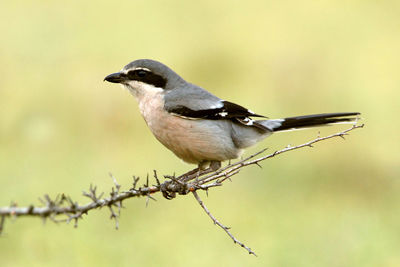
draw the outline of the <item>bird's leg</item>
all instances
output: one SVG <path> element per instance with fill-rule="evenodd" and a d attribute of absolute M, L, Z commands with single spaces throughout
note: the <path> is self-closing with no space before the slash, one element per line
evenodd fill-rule
<path fill-rule="evenodd" d="M 199 164 L 199 168 L 197 168 L 197 171 L 196 171 L 189 175 L 184 178 L 184 181 L 189 181 L 194 179 L 198 179 L 200 176 L 213 172 L 217 170 L 221 167 L 221 162 L 219 161 L 210 161 L 209 164 L 208 168 L 204 168 L 205 164 L 207 167 L 208 163 L 207 161 L 207 166 L 204 162 Z"/>
<path fill-rule="evenodd" d="M 210 164 L 209 170 L 210 168 L 211 170 L 212 171 L 216 171 L 221 168 L 221 161 L 212 161 Z"/>

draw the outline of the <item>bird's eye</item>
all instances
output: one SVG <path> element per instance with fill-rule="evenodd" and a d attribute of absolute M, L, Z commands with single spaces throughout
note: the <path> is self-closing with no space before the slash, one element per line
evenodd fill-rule
<path fill-rule="evenodd" d="M 141 78 L 145 77 L 147 75 L 147 71 L 143 70 L 137 70 L 135 71 L 137 76 Z"/>
<path fill-rule="evenodd" d="M 127 77 L 128 76 L 130 80 L 138 80 L 138 78 L 144 78 L 149 72 L 145 70 L 140 69 L 138 70 L 132 70 L 127 73 Z"/>

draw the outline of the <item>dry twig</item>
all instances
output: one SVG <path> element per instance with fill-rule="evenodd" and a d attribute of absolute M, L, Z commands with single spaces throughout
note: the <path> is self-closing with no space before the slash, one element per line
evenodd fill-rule
<path fill-rule="evenodd" d="M 196 191 L 192 191 L 193 194 L 196 199 L 200 205 L 207 214 L 215 224 L 222 228 L 230 237 L 234 242 L 236 245 L 236 243 L 240 245 L 242 247 L 246 249 L 249 253 L 250 254 L 256 255 L 251 249 L 237 239 L 231 234 L 229 230 L 230 228 L 224 225 L 217 220 L 211 213 L 205 205 L 204 203 L 198 195 Z"/>
<path fill-rule="evenodd" d="M 192 171 L 187 174 L 178 177 L 172 176 L 164 176 L 167 180 L 161 183 L 159 179 L 156 171 L 154 171 L 154 177 L 156 185 L 149 186 L 149 177 L 147 176 L 145 184 L 141 187 L 137 188 L 139 177 L 133 176 L 133 183 L 132 188 L 126 191 L 121 191 L 121 187 L 114 176 L 110 174 L 114 184 L 108 197 L 103 197 L 104 193 L 97 194 L 97 187 L 90 184 L 89 192 L 83 191 L 83 195 L 91 200 L 89 203 L 81 205 L 64 194 L 57 195 L 55 199 L 51 199 L 48 194 L 44 195 L 44 199 L 39 198 L 43 206 L 38 206 L 18 207 L 15 203 L 7 207 L 0 208 L 0 234 L 4 229 L 5 220 L 10 217 L 15 218 L 23 216 L 33 216 L 40 217 L 45 220 L 47 218 L 56 223 L 73 221 L 76 228 L 79 220 L 90 211 L 96 209 L 106 206 L 110 209 L 111 215 L 111 219 L 115 220 L 116 230 L 119 226 L 118 220 L 122 206 L 123 201 L 130 198 L 143 196 L 147 197 L 146 203 L 151 199 L 156 200 L 150 195 L 158 192 L 162 192 L 163 196 L 168 199 L 176 198 L 176 194 L 185 195 L 191 192 L 208 216 L 229 235 L 231 239 L 245 249 L 251 254 L 256 255 L 253 251 L 236 238 L 229 232 L 229 228 L 220 223 L 210 212 L 199 197 L 196 190 L 208 190 L 214 187 L 222 186 L 225 181 L 238 173 L 243 168 L 252 165 L 256 165 L 261 167 L 260 162 L 265 160 L 290 151 L 306 147 L 312 147 L 316 143 L 337 137 L 344 138 L 349 132 L 364 126 L 363 125 L 355 125 L 343 131 L 323 137 L 318 137 L 308 142 L 295 146 L 288 146 L 285 148 L 264 156 L 258 157 L 266 151 L 266 148 L 244 159 L 234 163 L 229 162 L 228 165 L 213 172 L 204 172 Z"/>

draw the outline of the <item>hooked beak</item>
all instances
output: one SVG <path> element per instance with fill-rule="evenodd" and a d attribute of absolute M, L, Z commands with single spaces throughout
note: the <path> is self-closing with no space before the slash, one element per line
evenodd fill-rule
<path fill-rule="evenodd" d="M 107 81 L 113 83 L 121 83 L 127 80 L 127 75 L 121 72 L 117 72 L 109 75 L 104 78 L 104 81 Z"/>

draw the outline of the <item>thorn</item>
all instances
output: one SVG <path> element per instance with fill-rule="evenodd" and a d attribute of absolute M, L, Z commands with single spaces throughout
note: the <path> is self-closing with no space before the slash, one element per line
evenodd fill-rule
<path fill-rule="evenodd" d="M 110 171 L 109 174 L 114 183 L 116 189 L 116 193 L 119 193 L 121 187 L 120 183 L 119 185 L 116 179 L 112 174 Z M 96 188 L 95 189 L 96 191 Z"/>
<path fill-rule="evenodd" d="M 147 197 L 153 200 L 153 201 L 157 201 L 157 199 L 156 199 L 149 194 L 147 194 Z"/>
<path fill-rule="evenodd" d="M 161 184 L 158 178 L 156 170 L 152 170 L 154 171 L 154 176 L 156 180 L 157 184 L 157 186 L 160 186 Z"/>
<path fill-rule="evenodd" d="M 0 226 L 0 236 L 2 234 L 4 227 L 6 217 L 4 214 L 2 217 L 1 215 Z"/>
<path fill-rule="evenodd" d="M 133 189 L 136 189 L 137 183 L 139 181 L 140 177 L 133 176 Z"/>

